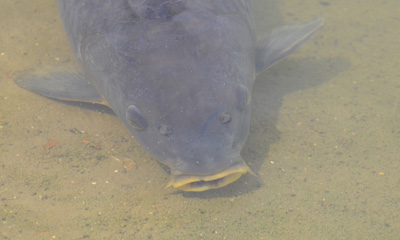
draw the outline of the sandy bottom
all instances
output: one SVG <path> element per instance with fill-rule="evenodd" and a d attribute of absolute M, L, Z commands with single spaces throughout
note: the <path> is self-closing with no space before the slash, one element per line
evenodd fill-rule
<path fill-rule="evenodd" d="M 25 72 L 45 64 L 70 64 L 74 62 L 54 0 L 4 0 L 0 11 L 0 239 L 398 239 L 400 235 L 400 69 L 400 40 L 399 1 L 344 1 L 294 1 L 288 0 L 258 1 L 254 4 L 258 31 L 286 23 L 306 21 L 317 16 L 325 16 L 327 25 L 291 57 L 263 73 L 256 81 L 252 98 L 252 122 L 250 135 L 241 155 L 260 178 L 248 174 L 226 188 L 200 193 L 184 193 L 171 189 L 162 189 L 169 181 L 169 173 L 135 141 L 123 124 L 106 108 L 89 104 L 68 104 L 39 96 L 16 86 L 14 80 Z"/>

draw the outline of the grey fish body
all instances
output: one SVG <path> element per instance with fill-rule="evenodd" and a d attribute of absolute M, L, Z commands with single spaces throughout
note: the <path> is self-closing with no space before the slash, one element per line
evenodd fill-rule
<path fill-rule="evenodd" d="M 218 0 L 152 0 L 58 0 L 60 14 L 83 77 L 68 81 L 69 86 L 65 87 L 67 76 L 59 77 L 54 84 L 64 83 L 65 92 L 55 92 L 53 86 L 43 87 L 38 78 L 32 77 L 20 82 L 21 86 L 47 96 L 72 100 L 87 100 L 107 103 L 124 123 L 137 140 L 153 155 L 161 162 L 170 167 L 174 178 L 170 185 L 186 191 L 201 191 L 225 186 L 250 170 L 240 156 L 240 152 L 247 138 L 250 122 L 250 105 L 252 86 L 257 73 L 275 63 L 291 53 L 324 24 L 322 19 L 314 20 L 306 24 L 283 28 L 276 30 L 269 39 L 256 44 L 250 2 L 243 0 L 226 1 Z"/>

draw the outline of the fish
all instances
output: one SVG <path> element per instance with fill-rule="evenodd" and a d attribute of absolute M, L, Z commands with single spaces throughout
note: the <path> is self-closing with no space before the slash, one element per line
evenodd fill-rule
<path fill-rule="evenodd" d="M 76 62 L 76 69 L 66 70 L 49 69 L 44 73 L 29 73 L 15 81 L 21 87 L 50 98 L 103 104 L 111 108 L 139 143 L 160 162 L 169 167 L 173 179 L 166 185 L 183 191 L 198 192 L 220 188 L 234 182 L 246 173 L 253 173 L 240 154 L 249 133 L 251 96 L 253 84 L 258 74 L 288 56 L 307 40 L 325 24 L 324 18 L 318 17 L 304 23 L 287 25 L 272 30 L 266 38 L 257 41 L 254 24 L 251 1 L 242 0 L 58 0 L 58 7 Z"/>

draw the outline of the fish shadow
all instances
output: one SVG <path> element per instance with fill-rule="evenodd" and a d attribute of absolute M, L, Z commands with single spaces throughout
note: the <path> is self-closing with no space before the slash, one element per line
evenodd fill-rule
<path fill-rule="evenodd" d="M 257 174 L 262 167 L 264 163 L 271 161 L 267 156 L 271 145 L 280 140 L 280 132 L 276 127 L 280 113 L 283 97 L 291 93 L 305 90 L 316 87 L 330 81 L 333 78 L 339 73 L 345 71 L 351 64 L 342 58 L 330 58 L 328 59 L 295 59 L 297 60 L 288 59 L 268 70 L 257 78 L 253 87 L 251 123 L 249 136 L 241 153 L 242 157 L 249 165 L 252 170 Z M 263 183 L 258 183 L 259 179 L 252 180 L 247 175 L 248 181 L 245 177 L 243 180 L 251 183 L 249 188 L 253 190 L 263 185 Z"/>
<path fill-rule="evenodd" d="M 53 98 L 48 98 L 51 99 L 53 101 L 64 104 L 70 106 L 77 107 L 82 109 L 96 112 L 100 112 L 105 114 L 112 115 L 116 116 L 116 115 L 111 108 L 108 107 L 108 106 L 97 103 L 82 102 L 76 101 L 70 101 Z"/>

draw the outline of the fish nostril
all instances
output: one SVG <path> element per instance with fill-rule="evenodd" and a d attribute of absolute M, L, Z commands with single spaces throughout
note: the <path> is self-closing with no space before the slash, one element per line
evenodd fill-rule
<path fill-rule="evenodd" d="M 231 114 L 230 114 L 227 112 L 222 112 L 219 116 L 218 118 L 221 123 L 226 123 L 230 122 L 231 118 Z"/>
<path fill-rule="evenodd" d="M 168 125 L 164 124 L 161 124 L 158 129 L 160 134 L 164 135 L 168 135 L 172 133 L 172 127 Z"/>

